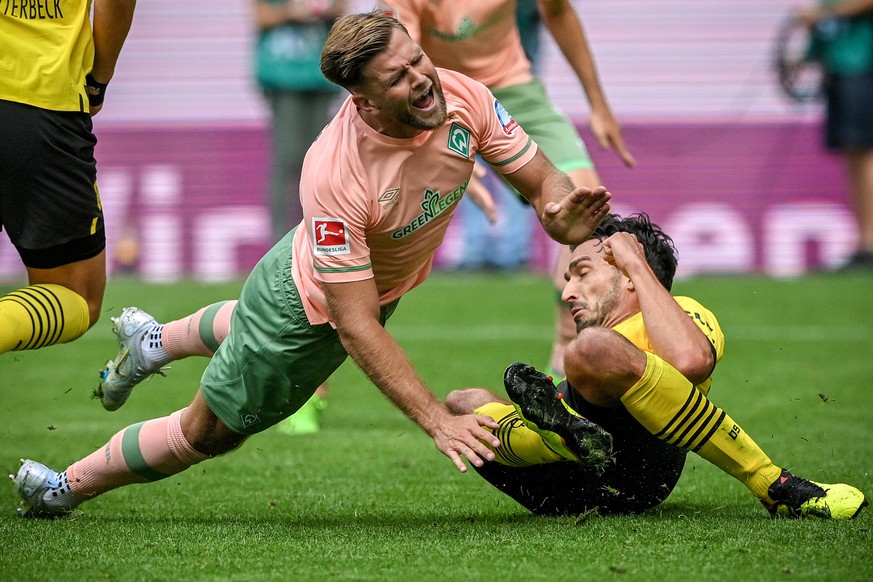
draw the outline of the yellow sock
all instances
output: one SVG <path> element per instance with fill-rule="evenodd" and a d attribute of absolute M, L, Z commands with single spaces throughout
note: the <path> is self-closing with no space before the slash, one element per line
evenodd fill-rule
<path fill-rule="evenodd" d="M 0 353 L 23 350 L 31 350 L 59 343 L 65 343 L 80 337 L 89 327 L 89 308 L 84 298 L 67 288 L 56 284 L 39 284 L 22 288 L 0 297 Z"/>
<path fill-rule="evenodd" d="M 497 449 L 491 448 L 495 453 L 495 461 L 504 465 L 516 467 L 523 467 L 566 460 L 547 446 L 538 434 L 526 427 L 513 406 L 496 402 L 491 402 L 475 410 L 474 414 L 489 416 L 495 420 L 500 426 L 496 431 L 492 431 L 499 439 L 501 444 Z"/>
<path fill-rule="evenodd" d="M 647 364 L 643 376 L 622 398 L 622 402 L 631 415 L 659 439 L 699 455 L 740 481 L 759 498 L 770 502 L 767 489 L 777 478 L 781 471 L 752 439 L 723 410 L 716 406 L 673 367 L 657 356 L 647 353 Z"/>

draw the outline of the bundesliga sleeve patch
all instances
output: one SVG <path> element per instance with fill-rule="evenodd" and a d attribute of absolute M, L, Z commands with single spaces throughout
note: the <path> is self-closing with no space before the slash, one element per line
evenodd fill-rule
<path fill-rule="evenodd" d="M 341 255 L 350 254 L 350 244 L 346 225 L 344 221 L 340 219 L 330 218 L 313 218 L 312 227 L 313 227 L 312 236 L 314 243 L 314 254 L 319 255 Z"/>
<path fill-rule="evenodd" d="M 496 98 L 494 101 L 494 107 L 497 118 L 500 123 L 504 133 L 510 137 L 518 127 L 518 123 L 513 119 L 509 113 Z"/>

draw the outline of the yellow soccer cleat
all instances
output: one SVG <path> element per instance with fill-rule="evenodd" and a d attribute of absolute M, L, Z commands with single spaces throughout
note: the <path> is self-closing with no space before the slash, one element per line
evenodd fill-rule
<path fill-rule="evenodd" d="M 327 406 L 327 399 L 314 393 L 311 398 L 298 410 L 289 417 L 281 422 L 277 426 L 277 430 L 281 433 L 288 435 L 298 435 L 311 434 L 319 432 L 321 428 L 320 418 L 323 411 Z"/>
<path fill-rule="evenodd" d="M 783 469 L 781 476 L 768 488 L 768 495 L 776 502 L 772 504 L 763 503 L 774 517 L 799 518 L 837 519 L 853 519 L 868 503 L 863 493 L 856 488 L 846 484 L 829 484 L 813 482 L 796 476 Z"/>

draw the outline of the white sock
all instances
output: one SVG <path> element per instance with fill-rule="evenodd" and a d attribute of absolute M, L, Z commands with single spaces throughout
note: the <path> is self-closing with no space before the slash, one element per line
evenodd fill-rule
<path fill-rule="evenodd" d="M 147 369 L 156 371 L 167 364 L 170 363 L 171 359 L 165 350 L 162 338 L 163 325 L 157 325 L 149 330 L 143 337 L 141 345 L 142 353 Z"/>

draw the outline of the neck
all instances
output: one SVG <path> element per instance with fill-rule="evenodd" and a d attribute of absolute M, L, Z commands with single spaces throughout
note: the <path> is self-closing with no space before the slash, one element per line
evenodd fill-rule
<path fill-rule="evenodd" d="M 369 126 L 379 133 L 393 138 L 404 139 L 414 138 L 419 135 L 424 131 L 402 123 L 394 122 L 386 123 L 380 116 L 359 108 L 358 112 L 364 122 Z"/>

